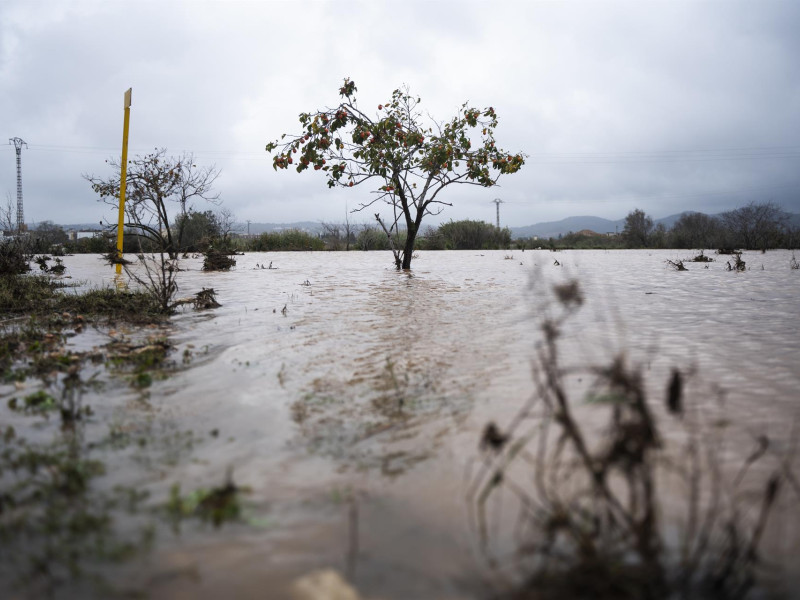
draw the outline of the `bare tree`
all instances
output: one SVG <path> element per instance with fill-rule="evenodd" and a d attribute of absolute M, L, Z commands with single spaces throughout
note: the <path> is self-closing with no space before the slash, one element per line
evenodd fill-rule
<path fill-rule="evenodd" d="M 720 222 L 712 216 L 696 212 L 688 212 L 681 215 L 670 231 L 673 246 L 681 248 L 711 248 L 719 245 L 720 235 Z"/>
<path fill-rule="evenodd" d="M 169 202 L 176 202 L 178 213 L 185 218 L 179 221 L 186 224 L 185 217 L 192 206 L 192 202 L 199 199 L 214 203 L 219 202 L 219 193 L 214 192 L 213 185 L 220 173 L 214 165 L 198 168 L 191 153 L 186 153 L 176 157 L 166 155 L 166 149 L 162 148 L 143 156 L 138 156 L 129 162 L 127 174 L 126 195 L 126 226 L 153 242 L 172 258 L 176 258 L 183 234 L 183 228 L 179 223 L 174 236 L 170 224 Z M 107 178 L 90 175 L 83 175 L 103 201 L 115 207 L 119 207 L 120 179 L 120 163 L 117 158 L 106 161 L 116 172 Z"/>
<path fill-rule="evenodd" d="M 322 237 L 327 247 L 331 250 L 337 251 L 342 249 L 343 245 L 345 251 L 349 251 L 351 244 L 355 242 L 356 234 L 356 228 L 349 218 L 349 214 L 346 210 L 344 222 L 340 223 L 321 222 L 322 232 Z"/>
<path fill-rule="evenodd" d="M 724 226 L 731 237 L 732 244 L 747 249 L 764 249 L 776 246 L 785 232 L 790 216 L 773 202 L 759 203 L 752 202 L 745 206 L 722 214 L 721 219 Z"/>
<path fill-rule="evenodd" d="M 323 231 L 322 236 L 323 240 L 328 248 L 331 250 L 337 251 L 341 249 L 341 238 L 340 225 L 334 223 L 322 222 L 321 225 Z"/>
<path fill-rule="evenodd" d="M 220 237 L 226 242 L 229 240 L 231 234 L 242 230 L 242 226 L 236 222 L 236 217 L 232 210 L 231 210 L 226 207 L 222 207 L 216 214 Z"/>
<path fill-rule="evenodd" d="M 12 232 L 16 230 L 16 208 L 10 193 L 6 192 L 6 207 L 0 207 L 0 228 L 4 231 Z"/>
<path fill-rule="evenodd" d="M 345 220 L 343 226 L 345 238 L 345 250 L 349 252 L 351 241 L 354 241 L 355 236 L 355 232 L 354 228 L 349 219 L 349 214 L 347 210 L 345 210 Z"/>
<path fill-rule="evenodd" d="M 30 239 L 31 243 L 31 248 L 33 252 L 42 253 L 53 252 L 53 246 L 65 244 L 68 240 L 68 236 L 61 226 L 57 225 L 52 221 L 47 220 L 39 223 L 32 228 Z"/>

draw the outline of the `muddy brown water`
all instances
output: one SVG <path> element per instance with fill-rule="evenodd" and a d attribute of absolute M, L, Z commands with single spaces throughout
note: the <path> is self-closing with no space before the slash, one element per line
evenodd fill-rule
<path fill-rule="evenodd" d="M 745 253 L 746 273 L 726 272 L 724 256 L 707 265 L 687 262 L 688 272 L 673 271 L 664 261 L 693 256 L 692 251 L 514 251 L 420 252 L 410 275 L 394 271 L 389 253 L 247 253 L 230 273 L 202 273 L 200 259 L 182 259 L 179 297 L 212 286 L 222 307 L 211 311 L 184 310 L 170 320 L 169 335 L 176 347 L 172 358 L 188 363 L 142 393 L 118 386 L 114 412 L 97 418 L 124 420 L 125 411 L 148 415 L 167 449 L 171 431 L 190 430 L 205 439 L 167 459 L 110 459 L 109 481 L 142 487 L 162 502 L 175 482 L 186 490 L 223 484 L 229 470 L 237 485 L 246 487 L 247 522 L 221 527 L 186 524 L 178 536 L 164 526 L 149 557 L 112 574 L 157 598 L 283 598 L 294 578 L 320 567 L 336 568 L 368 598 L 486 598 L 500 576 L 481 550 L 469 517 L 468 480 L 476 465 L 481 430 L 489 420 L 506 424 L 532 392 L 531 366 L 543 307 L 553 283 L 579 280 L 586 302 L 564 330 L 563 357 L 571 364 L 602 363 L 624 348 L 629 359 L 642 365 L 654 398 L 660 398 L 672 367 L 695 368 L 699 390 L 720 386 L 730 418 L 742 424 L 741 453 L 749 451 L 748 441 L 763 433 L 788 448 L 792 423 L 800 418 L 800 271 L 790 269 L 791 252 Z M 780 561 L 799 554 L 797 502 L 771 521 L 767 550 Z M 64 257 L 69 276 L 87 286 L 113 284 L 113 271 L 93 255 Z M 70 341 L 76 346 L 94 343 L 106 333 L 90 331 Z M 492 512 L 496 528 L 509 518 L 500 507 Z M 85 401 L 102 406 L 103 397 L 89 393 Z M 700 404 L 713 401 L 702 393 L 694 400 Z M 496 555 L 506 557 L 512 548 L 499 547 Z"/>

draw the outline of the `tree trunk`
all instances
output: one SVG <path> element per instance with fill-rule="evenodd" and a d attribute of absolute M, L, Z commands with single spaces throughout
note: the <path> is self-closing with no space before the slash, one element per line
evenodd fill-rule
<path fill-rule="evenodd" d="M 409 270 L 411 267 L 411 263 L 417 230 L 414 226 L 407 229 L 407 234 L 403 252 L 403 258 L 401 268 L 403 270 Z"/>

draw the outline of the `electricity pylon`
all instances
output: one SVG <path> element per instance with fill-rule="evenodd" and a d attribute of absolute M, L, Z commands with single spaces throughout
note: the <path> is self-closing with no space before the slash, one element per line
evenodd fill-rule
<path fill-rule="evenodd" d="M 23 233 L 24 225 L 23 194 L 22 189 L 21 166 L 21 153 L 23 145 L 27 147 L 27 143 L 19 137 L 9 138 L 9 144 L 13 144 L 15 148 L 16 156 L 17 188 L 17 234 Z"/>
<path fill-rule="evenodd" d="M 492 201 L 490 201 L 496 203 L 496 225 L 499 230 L 500 227 L 500 213 L 499 208 L 500 204 L 505 202 L 501 199 L 497 198 Z"/>

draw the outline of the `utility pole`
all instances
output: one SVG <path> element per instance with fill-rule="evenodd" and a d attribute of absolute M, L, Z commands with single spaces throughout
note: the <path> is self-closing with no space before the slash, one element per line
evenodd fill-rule
<path fill-rule="evenodd" d="M 16 155 L 17 191 L 17 233 L 22 234 L 24 227 L 23 194 L 22 189 L 21 166 L 21 153 L 23 145 L 27 147 L 27 143 L 19 137 L 9 138 L 9 144 L 14 144 Z"/>
<path fill-rule="evenodd" d="M 124 217 L 124 207 L 126 195 L 127 162 L 128 141 L 130 114 L 130 109 L 132 97 L 132 88 L 129 88 L 124 95 L 124 116 L 122 146 L 121 168 L 120 179 L 119 206 L 118 224 L 117 235 L 117 256 L 120 262 L 116 263 L 116 274 L 120 276 L 122 267 L 123 247 Z"/>
<path fill-rule="evenodd" d="M 249 219 L 246 220 L 247 224 L 247 235 L 249 239 L 250 233 L 250 226 L 251 220 Z"/>
<path fill-rule="evenodd" d="M 501 203 L 505 202 L 501 199 L 497 198 L 492 201 L 496 204 L 496 225 L 499 230 L 500 227 L 500 212 L 499 208 Z"/>

